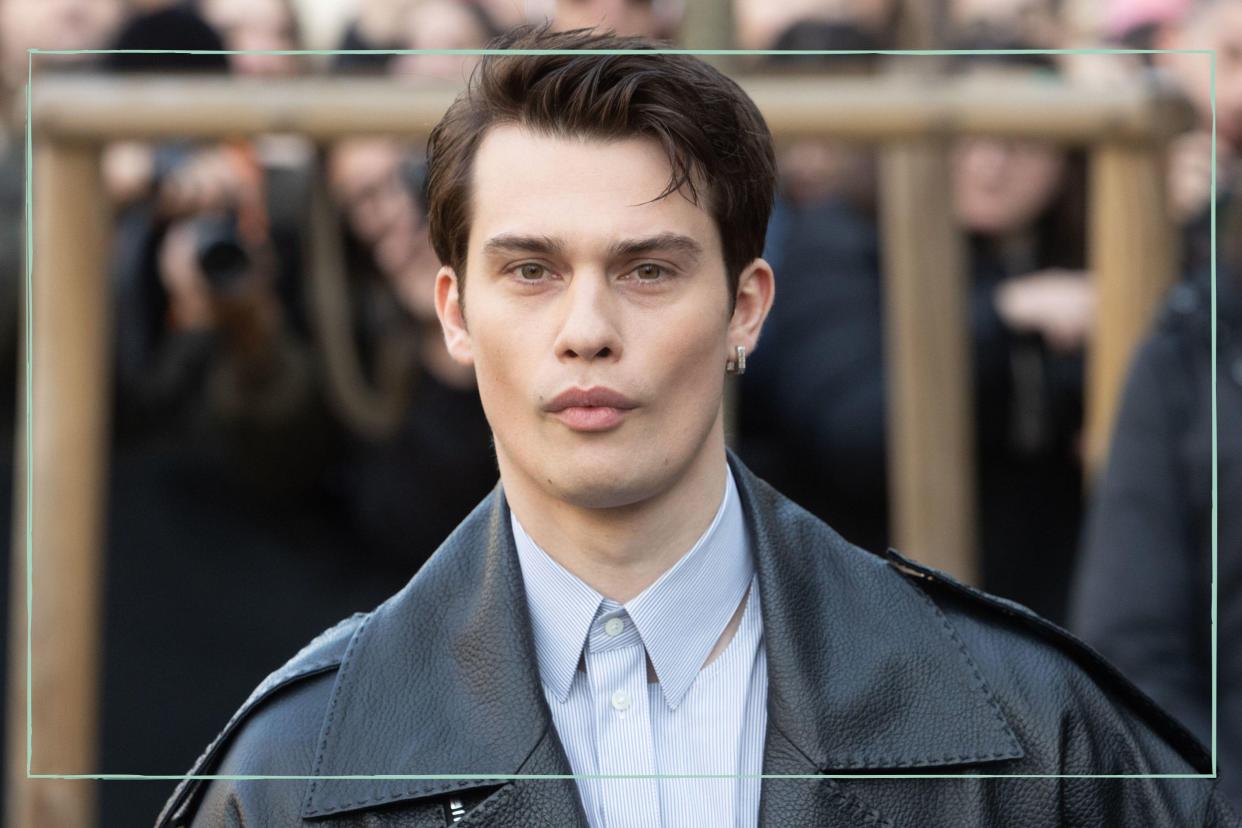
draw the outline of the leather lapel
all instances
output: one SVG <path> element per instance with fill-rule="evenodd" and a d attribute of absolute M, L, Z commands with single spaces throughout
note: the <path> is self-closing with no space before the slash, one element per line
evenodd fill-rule
<path fill-rule="evenodd" d="M 481 775 L 572 774 L 554 727 L 540 683 L 521 576 L 502 489 L 500 485 L 463 521 L 405 588 L 380 606 L 360 627 L 345 653 L 322 729 L 313 771 L 316 777 L 396 775 L 462 775 L 455 779 L 358 779 L 318 778 L 308 783 L 302 816 L 309 818 L 426 797 L 442 796 L 453 791 L 504 784 Z M 519 805 L 531 824 L 586 824 L 573 779 L 555 780 L 519 780 L 492 798 L 498 816 Z"/>
<path fill-rule="evenodd" d="M 974 664 L 942 614 L 927 597 L 886 561 L 848 543 L 840 535 L 753 475 L 730 450 L 729 455 L 746 517 L 760 588 L 769 679 L 764 774 L 866 773 L 873 771 L 923 773 L 942 768 L 969 773 L 970 766 L 1023 757 L 1023 750 Z M 806 795 L 815 784 L 764 779 L 760 824 L 800 810 L 792 800 Z"/>
<path fill-rule="evenodd" d="M 379 607 L 358 630 L 345 654 L 325 719 L 302 814 L 309 818 L 499 784 L 485 775 L 572 775 L 540 685 L 523 586 L 503 491 L 499 485 L 453 533 L 405 588 Z M 971 660 L 940 612 L 890 564 L 854 546 L 749 472 L 732 451 L 727 452 L 745 513 L 761 592 L 769 681 L 764 773 L 782 775 L 957 768 L 1022 757 L 1023 751 Z M 484 803 L 470 825 L 521 817 L 530 824 L 586 825 L 573 779 L 519 779 Z M 760 824 L 799 810 L 814 783 L 764 779 Z M 459 775 L 452 779 L 400 779 L 391 775 Z M 379 775 L 391 778 L 349 779 L 327 777 Z"/>

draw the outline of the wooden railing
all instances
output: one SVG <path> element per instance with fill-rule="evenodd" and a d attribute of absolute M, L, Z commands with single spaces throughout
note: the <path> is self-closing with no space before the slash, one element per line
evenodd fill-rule
<path fill-rule="evenodd" d="M 413 87 L 383 80 L 304 79 L 257 83 L 200 79 L 130 80 L 36 76 L 33 95 L 33 275 L 29 305 L 31 386 L 33 431 L 31 500 L 26 500 L 25 423 L 18 432 L 10 638 L 8 823 L 17 826 L 89 826 L 95 821 L 94 782 L 27 778 L 27 669 L 31 680 L 32 774 L 96 774 L 99 715 L 102 547 L 111 383 L 111 310 L 106 268 L 110 230 L 99 174 L 100 146 L 116 139 L 230 138 L 267 132 L 299 133 L 318 143 L 360 133 L 397 133 L 416 139 L 426 136 L 457 90 Z M 1090 465 L 1100 464 L 1128 358 L 1173 274 L 1174 246 L 1162 199 L 1161 151 L 1171 132 L 1186 125 L 1174 98 L 1159 90 L 1138 86 L 1104 92 L 1049 85 L 964 86 L 941 78 L 922 82 L 909 76 L 889 80 L 745 79 L 743 85 L 758 104 L 776 136 L 859 140 L 879 144 L 889 376 L 890 479 L 896 546 L 916 557 L 972 581 L 975 569 L 973 431 L 963 257 L 948 202 L 947 143 L 962 134 L 990 134 L 1084 145 L 1090 153 L 1091 266 L 1100 296 L 1100 313 L 1090 349 L 1087 428 Z M 26 531 L 32 525 L 31 663 L 27 665 Z M 152 768 L 149 773 L 175 773 L 180 769 Z"/>

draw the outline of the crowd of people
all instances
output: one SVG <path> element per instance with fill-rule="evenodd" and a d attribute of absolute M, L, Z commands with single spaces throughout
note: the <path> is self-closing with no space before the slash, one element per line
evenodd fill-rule
<path fill-rule="evenodd" d="M 295 135 L 222 142 L 118 142 L 105 147 L 102 175 L 116 225 L 108 268 L 116 303 L 115 396 L 109 489 L 101 773 L 178 773 L 253 685 L 312 633 L 395 592 L 497 481 L 495 459 L 471 372 L 448 358 L 431 297 L 438 260 L 428 241 L 421 147 L 389 136 L 357 136 L 320 148 Z M 1162 75 L 1182 90 L 1199 122 L 1168 147 L 1168 212 L 1182 232 L 1177 282 L 1133 364 L 1106 471 L 1084 499 L 1083 360 L 1099 310 L 1087 258 L 1086 156 L 1082 150 L 1031 141 L 971 137 L 953 147 L 950 203 L 966 238 L 983 588 L 1031 607 L 1082 636 L 1209 744 L 1211 739 L 1212 380 L 1210 358 L 1212 75 L 1206 55 L 1165 52 L 1116 55 L 960 55 L 945 70 L 1029 82 L 1124 84 Z M 477 49 L 512 25 L 547 18 L 558 28 L 596 26 L 677 41 L 685 35 L 681 0 L 354 0 L 349 16 L 325 16 L 325 4 L 287 0 L 0 0 L 0 387 L 6 456 L 11 458 L 24 238 L 22 98 L 29 49 L 265 50 L 269 53 L 76 55 L 39 58 L 35 71 L 127 74 L 189 72 L 261 79 L 313 74 L 391 76 L 396 83 L 463 82 L 472 55 L 359 53 L 366 50 Z M 889 543 L 883 284 L 874 152 L 866 146 L 803 139 L 778 148 L 782 187 L 766 245 L 780 287 L 773 313 L 739 387 L 735 448 L 755 471 L 862 547 L 881 553 Z M 946 0 L 936 34 L 949 49 L 1215 49 L 1217 262 L 1218 612 L 1217 742 L 1224 788 L 1242 805 L 1242 610 L 1230 597 L 1242 584 L 1242 524 L 1230 511 L 1242 493 L 1242 210 L 1231 210 L 1242 171 L 1242 0 Z M 735 42 L 738 48 L 869 51 L 901 48 L 905 5 L 893 0 L 734 1 Z M 876 75 L 900 57 L 854 54 L 811 57 L 753 56 L 744 71 Z M 101 790 L 104 825 L 150 820 L 169 791 L 157 785 L 111 784 Z M 212 647 L 256 627 L 266 632 L 241 651 Z M 338 377 L 352 368 L 370 394 L 350 400 Z M 350 50 L 331 56 L 270 53 L 310 48 Z M 345 297 L 345 308 L 325 308 L 324 295 Z M 0 489 L 11 495 L 12 471 L 0 473 Z"/>

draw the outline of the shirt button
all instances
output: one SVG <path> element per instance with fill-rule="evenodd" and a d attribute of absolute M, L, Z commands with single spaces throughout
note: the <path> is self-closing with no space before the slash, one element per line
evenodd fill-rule
<path fill-rule="evenodd" d="M 624 690 L 618 690 L 612 695 L 611 702 L 613 708 L 619 712 L 623 712 L 629 708 L 631 704 L 630 696 Z"/>
<path fill-rule="evenodd" d="M 619 618 L 615 617 L 608 620 L 603 627 L 607 635 L 614 637 L 620 634 L 624 629 L 624 622 Z"/>

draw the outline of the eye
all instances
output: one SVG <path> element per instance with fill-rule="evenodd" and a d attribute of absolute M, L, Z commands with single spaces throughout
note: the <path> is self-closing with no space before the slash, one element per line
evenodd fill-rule
<path fill-rule="evenodd" d="M 638 280 L 650 282 L 659 281 L 669 273 L 665 268 L 660 265 L 652 263 L 645 263 L 637 266 L 631 272 L 636 275 Z"/>
<path fill-rule="evenodd" d="M 542 265 L 536 263 L 528 262 L 516 266 L 513 270 L 521 281 L 537 281 L 547 273 L 547 269 Z"/>

